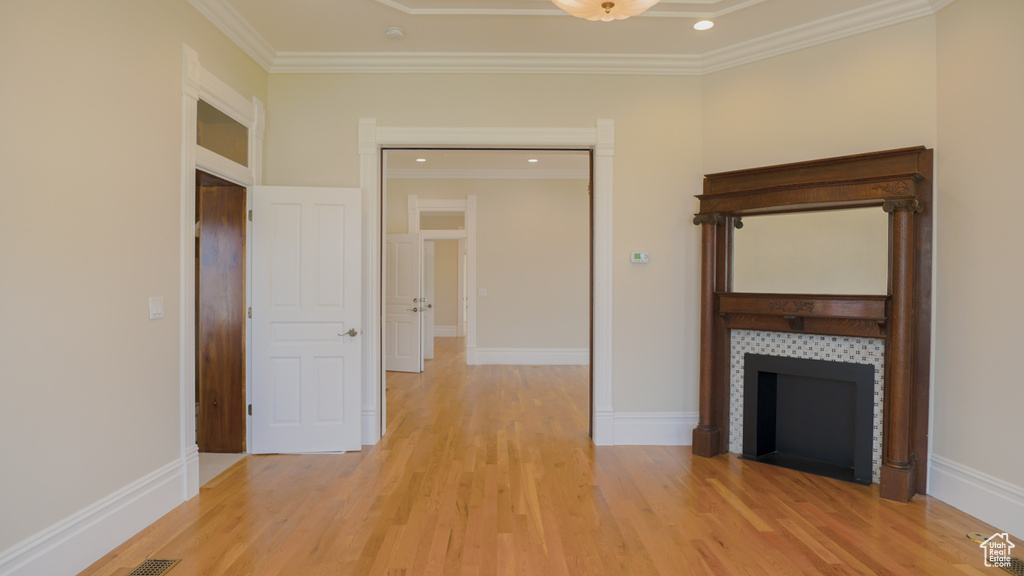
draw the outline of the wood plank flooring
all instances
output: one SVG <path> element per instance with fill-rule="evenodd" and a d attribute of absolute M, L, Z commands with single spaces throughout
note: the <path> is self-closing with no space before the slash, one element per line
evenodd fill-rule
<path fill-rule="evenodd" d="M 123 576 L 146 557 L 183 559 L 169 575 L 370 575 L 393 576 L 446 575 L 748 575 L 842 574 L 918 575 L 999 573 L 984 566 L 980 549 L 965 537 L 966 532 L 993 532 L 994 528 L 925 495 L 905 505 L 879 499 L 877 486 L 863 487 L 723 456 L 712 459 L 691 456 L 689 447 L 594 447 L 587 437 L 587 367 L 465 366 L 461 339 L 438 339 L 437 357 L 423 374 L 388 373 L 388 433 L 376 446 L 345 455 L 249 456 L 200 489 L 200 496 L 182 505 L 83 572 L 82 576 Z"/>

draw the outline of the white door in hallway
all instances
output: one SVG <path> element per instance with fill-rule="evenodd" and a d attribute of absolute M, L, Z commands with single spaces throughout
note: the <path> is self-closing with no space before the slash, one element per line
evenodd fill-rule
<path fill-rule="evenodd" d="M 389 371 L 422 372 L 422 312 L 421 291 L 422 240 L 420 234 L 388 234 L 386 238 L 385 272 L 385 369 Z"/>
<path fill-rule="evenodd" d="M 428 360 L 434 358 L 434 338 L 435 324 L 434 320 L 435 280 L 434 268 L 435 260 L 435 243 L 431 241 L 424 241 L 423 254 L 423 288 L 422 292 L 424 295 L 422 303 L 424 307 L 423 314 L 423 359 Z"/>
<path fill-rule="evenodd" d="M 357 189 L 275 187 L 263 186 L 254 188 L 253 223 L 253 310 L 252 438 L 249 450 L 254 453 L 291 453 L 360 451 L 362 310 L 361 191 Z"/>

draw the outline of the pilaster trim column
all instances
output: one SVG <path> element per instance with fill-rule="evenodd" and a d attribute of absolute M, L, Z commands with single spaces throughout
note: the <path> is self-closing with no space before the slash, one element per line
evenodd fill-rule
<path fill-rule="evenodd" d="M 886 348 L 888 372 L 885 383 L 883 445 L 880 487 L 882 497 L 904 502 L 909 501 L 915 491 L 914 464 L 911 455 L 913 365 L 911 361 L 914 347 L 913 312 L 914 277 L 913 273 L 914 215 L 923 209 L 917 198 L 897 198 L 884 201 L 883 210 L 891 215 L 891 251 L 892 257 L 891 284 L 890 329 Z"/>
<path fill-rule="evenodd" d="M 721 429 L 714 425 L 714 332 L 716 260 L 716 249 L 717 227 L 726 221 L 724 215 L 720 213 L 695 214 L 693 222 L 701 227 L 702 238 L 701 299 L 699 403 L 699 420 L 692 437 L 692 450 L 694 454 L 707 457 L 711 457 L 720 453 L 721 439 Z"/>

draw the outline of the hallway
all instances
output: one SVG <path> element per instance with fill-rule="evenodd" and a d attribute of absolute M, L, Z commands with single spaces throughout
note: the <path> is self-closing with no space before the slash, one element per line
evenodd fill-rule
<path fill-rule="evenodd" d="M 967 515 L 924 495 L 905 505 L 879 499 L 876 486 L 863 487 L 728 457 L 692 458 L 689 447 L 593 447 L 587 436 L 587 366 L 465 366 L 461 338 L 438 338 L 437 356 L 422 374 L 388 373 L 388 432 L 378 445 L 345 455 L 249 456 L 201 489 L 199 497 L 185 503 L 82 574 L 89 576 L 123 576 L 146 557 L 183 559 L 170 575 L 356 575 L 409 576 L 425 574 L 507 575 L 850 574 L 983 574 L 982 555 L 964 533 L 992 529 Z"/>

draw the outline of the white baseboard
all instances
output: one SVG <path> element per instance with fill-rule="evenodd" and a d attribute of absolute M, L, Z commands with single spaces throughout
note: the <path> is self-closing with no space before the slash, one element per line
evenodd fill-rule
<path fill-rule="evenodd" d="M 598 446 L 627 445 L 648 445 L 687 446 L 692 444 L 692 430 L 698 425 L 698 413 L 615 413 L 611 411 L 596 411 L 594 418 L 593 443 Z"/>
<path fill-rule="evenodd" d="M 585 348 L 471 348 L 467 347 L 467 364 L 474 365 L 585 365 L 589 364 L 590 357 L 589 350 Z"/>
<path fill-rule="evenodd" d="M 607 410 L 595 410 L 593 424 L 592 440 L 596 446 L 610 446 L 614 445 L 614 412 Z"/>
<path fill-rule="evenodd" d="M 188 500 L 198 495 L 200 485 L 199 482 L 199 450 L 197 445 L 193 445 L 187 450 L 183 459 L 182 468 L 185 499 Z"/>
<path fill-rule="evenodd" d="M 1014 485 L 964 465 L 933 454 L 930 458 L 928 490 L 929 495 L 945 502 L 995 527 L 1001 532 L 1007 532 L 1019 538 L 1024 538 L 1024 487 Z"/>
<path fill-rule="evenodd" d="M 434 337 L 457 337 L 458 335 L 457 326 L 442 326 L 434 325 Z"/>
<path fill-rule="evenodd" d="M 613 439 L 614 445 L 652 445 L 685 446 L 692 445 L 692 430 L 698 425 L 698 413 L 615 413 L 614 418 Z"/>
<path fill-rule="evenodd" d="M 0 554 L 0 576 L 27 576 L 77 574 L 174 508 L 183 501 L 183 463 L 179 458 L 147 475 L 23 542 Z"/>
<path fill-rule="evenodd" d="M 381 439 L 379 419 L 376 410 L 363 410 L 361 414 L 361 439 L 362 445 L 374 445 Z"/>

